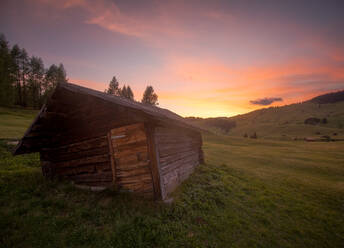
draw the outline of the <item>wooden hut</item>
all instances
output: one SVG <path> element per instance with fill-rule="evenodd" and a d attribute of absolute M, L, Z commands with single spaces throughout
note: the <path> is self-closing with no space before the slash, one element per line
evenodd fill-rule
<path fill-rule="evenodd" d="M 48 178 L 60 178 L 73 181 L 77 185 L 81 185 L 89 187 L 112 187 L 133 192 L 157 199 L 165 200 L 176 187 L 191 174 L 196 166 L 203 162 L 202 141 L 200 130 L 191 125 L 178 115 L 168 110 L 100 92 L 87 88 L 68 83 L 63 83 L 58 85 L 52 96 L 42 108 L 14 151 L 14 155 L 35 152 L 39 152 L 43 175 Z"/>

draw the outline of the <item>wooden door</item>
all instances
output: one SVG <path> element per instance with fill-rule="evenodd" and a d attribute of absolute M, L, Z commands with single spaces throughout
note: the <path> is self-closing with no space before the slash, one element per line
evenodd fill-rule
<path fill-rule="evenodd" d="M 147 137 L 145 127 L 143 123 L 136 124 L 125 126 L 118 128 L 112 129 L 108 134 L 113 175 L 113 182 L 119 189 L 126 190 L 144 195 L 150 197 L 154 196 L 154 192 L 150 164 L 150 160 Z"/>

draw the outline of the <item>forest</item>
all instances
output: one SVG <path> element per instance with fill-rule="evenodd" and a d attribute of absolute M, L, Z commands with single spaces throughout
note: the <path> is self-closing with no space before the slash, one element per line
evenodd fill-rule
<path fill-rule="evenodd" d="M 53 64 L 46 68 L 43 61 L 40 57 L 34 55 L 30 56 L 25 48 L 21 48 L 15 43 L 12 47 L 7 40 L 4 34 L 0 34 L 0 106 L 12 107 L 14 106 L 37 109 L 41 108 L 51 94 L 58 83 L 64 83 L 68 82 L 66 71 L 62 63 Z M 110 94 L 126 98 L 130 100 L 134 100 L 134 93 L 129 85 L 124 85 L 121 89 L 115 75 L 110 82 L 107 89 L 103 92 Z M 148 85 L 143 95 L 141 102 L 147 104 L 158 105 L 158 97 L 152 86 Z"/>
<path fill-rule="evenodd" d="M 4 34 L 0 34 L 0 106 L 17 106 L 36 109 L 40 108 L 52 92 L 56 85 L 60 82 L 67 82 L 66 72 L 62 63 L 58 65 L 53 64 L 46 68 L 41 58 L 37 56 L 29 55 L 25 48 L 21 48 L 16 44 L 11 47 Z"/>

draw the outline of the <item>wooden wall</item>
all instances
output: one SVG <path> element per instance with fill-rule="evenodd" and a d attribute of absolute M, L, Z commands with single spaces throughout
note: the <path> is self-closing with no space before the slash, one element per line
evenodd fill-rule
<path fill-rule="evenodd" d="M 151 159 L 148 146 L 147 137 L 147 132 L 144 123 L 135 123 L 137 124 L 128 125 L 118 128 L 112 129 L 108 136 L 112 156 L 111 156 L 113 165 L 114 177 L 114 182 L 119 189 L 131 192 L 134 192 L 142 196 L 149 198 L 153 198 L 155 194 L 152 177 Z"/>
<path fill-rule="evenodd" d="M 48 177 L 56 177 L 69 179 L 79 184 L 93 186 L 112 186 L 112 172 L 107 135 L 111 129 L 140 122 L 145 124 L 155 134 L 148 137 L 150 153 L 158 152 L 157 161 L 151 160 L 152 168 L 158 167 L 159 174 L 153 177 L 155 188 L 155 195 L 160 195 L 159 189 L 161 189 L 161 195 L 164 200 L 169 193 L 173 191 L 178 184 L 187 178 L 194 168 L 202 159 L 201 144 L 202 140 L 199 133 L 182 129 L 165 128 L 161 127 L 154 128 L 154 126 L 162 126 L 161 122 L 154 120 L 149 116 L 140 111 L 109 103 L 91 96 L 83 95 L 67 91 L 58 91 L 50 101 L 42 117 L 33 128 L 33 133 L 26 140 L 23 152 L 27 149 L 40 150 L 43 174 Z M 160 181 L 161 187 L 156 187 Z M 151 149 L 155 144 L 154 151 Z"/>
<path fill-rule="evenodd" d="M 68 179 L 82 185 L 97 186 L 112 186 L 112 173 L 107 134 L 111 129 L 134 123 L 147 121 L 147 117 L 139 112 L 130 110 L 121 106 L 110 104 L 94 97 L 77 94 L 67 91 L 62 91 L 56 93 L 49 103 L 43 118 L 39 121 L 38 125 L 34 126 L 36 136 L 29 137 L 29 139 L 36 139 L 40 140 L 47 139 L 46 145 L 41 145 L 45 148 L 39 148 L 41 159 L 43 174 L 47 177 L 55 177 Z M 48 123 L 46 126 L 41 123 Z"/>
<path fill-rule="evenodd" d="M 158 155 L 158 160 L 160 175 L 161 189 L 162 199 L 167 199 L 170 193 L 174 191 L 177 186 L 183 181 L 188 178 L 190 174 L 194 171 L 194 168 L 202 162 L 203 158 L 202 149 L 202 141 L 200 133 L 192 133 L 192 134 L 181 129 L 175 129 L 164 127 L 159 127 L 155 129 L 155 136 L 156 148 Z"/>
<path fill-rule="evenodd" d="M 103 186 L 107 187 L 112 185 L 112 174 L 109 151 L 107 136 L 101 136 L 99 137 L 90 139 L 80 142 L 72 143 L 54 148 L 48 148 L 41 150 L 40 154 L 41 156 L 42 170 L 44 175 L 51 178 L 56 177 L 62 179 L 68 179 L 80 185 L 97 186 Z"/>

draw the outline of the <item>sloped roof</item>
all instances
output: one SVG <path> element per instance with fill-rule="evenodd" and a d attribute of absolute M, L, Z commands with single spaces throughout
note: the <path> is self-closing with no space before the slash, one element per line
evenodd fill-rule
<path fill-rule="evenodd" d="M 115 104 L 134 109 L 142 111 L 149 115 L 157 117 L 161 117 L 180 122 L 185 125 L 191 128 L 198 129 L 198 128 L 194 126 L 187 122 L 184 118 L 173 112 L 169 110 L 152 105 L 148 104 L 144 104 L 139 102 L 133 101 L 126 98 L 112 95 L 95 90 L 77 85 L 70 83 L 61 83 L 59 86 L 72 92 L 84 94 L 93 96 Z"/>
<path fill-rule="evenodd" d="M 73 84 L 69 83 L 60 83 L 56 88 L 53 95 L 57 92 L 66 90 L 70 92 L 87 96 L 91 96 L 96 98 L 113 104 L 122 106 L 134 110 L 141 111 L 151 117 L 158 120 L 170 125 L 173 125 L 193 130 L 199 132 L 201 129 L 189 123 L 182 117 L 176 114 L 171 111 L 159 107 L 130 100 L 122 97 L 110 95 L 105 93 L 88 88 Z M 34 127 L 39 121 L 42 117 L 47 107 L 48 106 L 44 105 L 29 128 L 28 129 L 13 152 L 14 155 L 30 152 L 33 151 L 25 149 L 25 144 L 30 138 L 31 133 Z M 47 104 L 49 107 L 49 99 Z"/>

